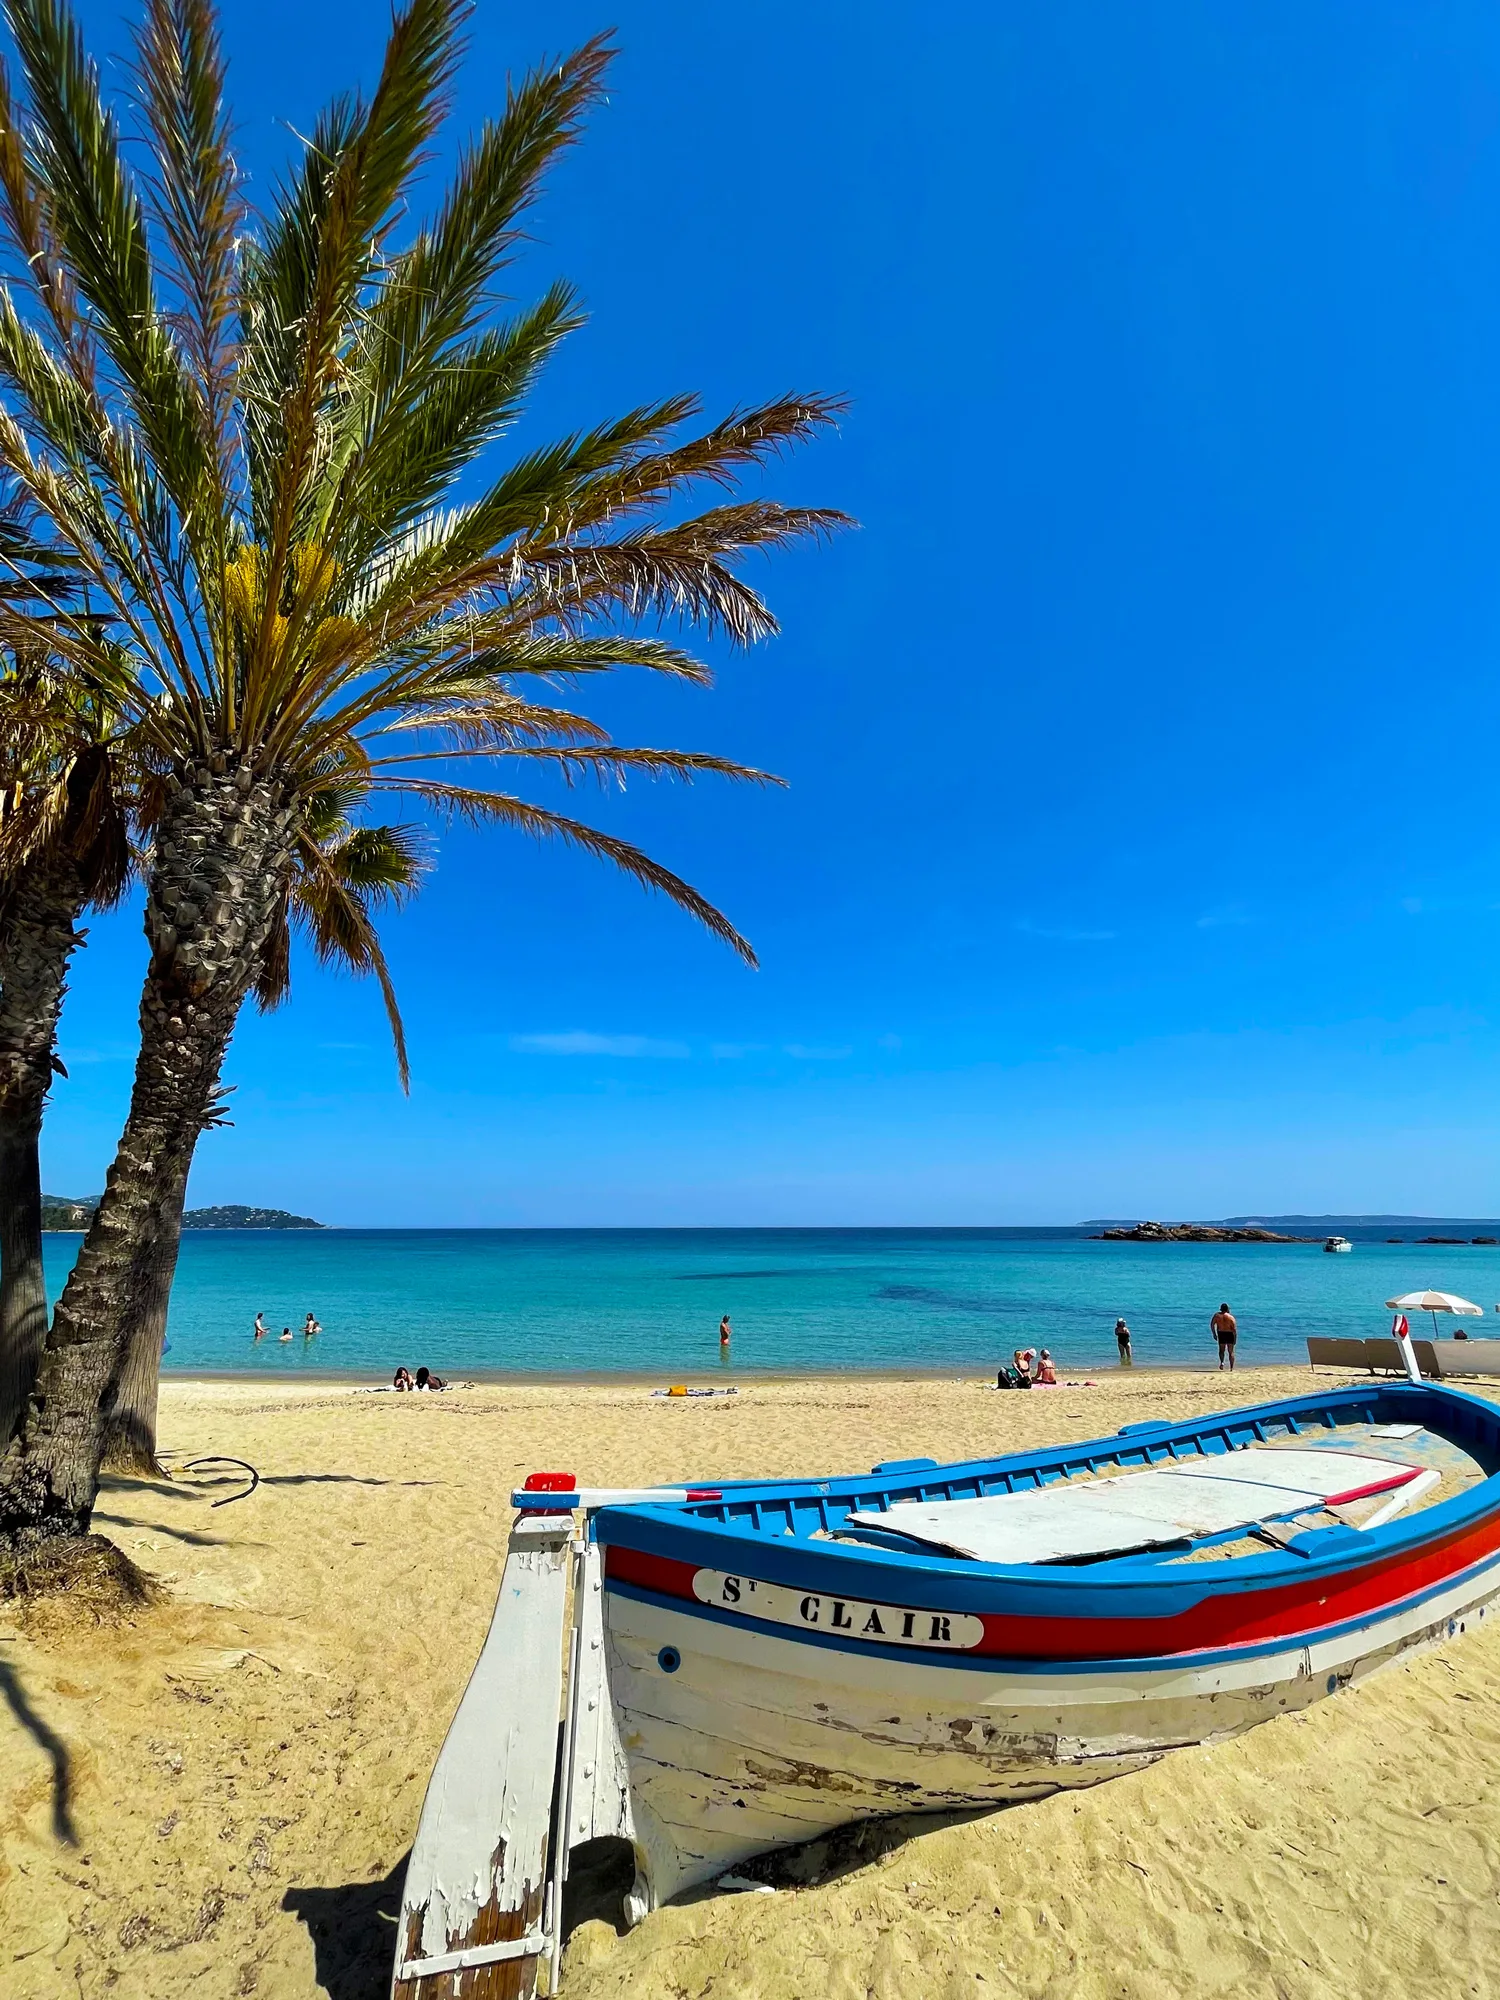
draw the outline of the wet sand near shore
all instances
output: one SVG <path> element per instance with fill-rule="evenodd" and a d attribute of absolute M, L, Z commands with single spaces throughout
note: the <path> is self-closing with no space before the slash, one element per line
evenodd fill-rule
<path fill-rule="evenodd" d="M 388 1989 L 400 1876 L 434 1755 L 487 1629 L 503 1559 L 511 1488 L 528 1470 L 565 1468 L 593 1484 L 865 1470 L 880 1459 L 926 1453 L 941 1460 L 1105 1434 L 1128 1422 L 1182 1416 L 1308 1390 L 1305 1368 L 1238 1372 L 1104 1371 L 1093 1386 L 1009 1394 L 946 1379 L 746 1380 L 735 1398 L 665 1399 L 636 1384 L 496 1385 L 410 1398 L 323 1383 L 166 1379 L 160 1437 L 175 1466 L 216 1453 L 250 1461 L 263 1479 L 249 1499 L 212 1507 L 246 1483 L 229 1465 L 184 1471 L 171 1483 L 110 1481 L 96 1523 L 166 1587 L 166 1601 L 118 1627 L 93 1628 L 56 1611 L 0 1606 L 0 1990 L 8 2000 L 173 2000 L 180 1994 L 382 2000 Z M 1098 1788 L 955 1824 L 892 1823 L 806 1851 L 775 1895 L 712 1895 L 656 1913 L 626 1939 L 596 1920 L 574 1933 L 564 1966 L 568 1998 L 896 2000 L 907 1995 L 1174 1996 L 1488 1995 L 1500 1989 L 1500 1631 L 1485 1627 L 1310 1710 Z"/>

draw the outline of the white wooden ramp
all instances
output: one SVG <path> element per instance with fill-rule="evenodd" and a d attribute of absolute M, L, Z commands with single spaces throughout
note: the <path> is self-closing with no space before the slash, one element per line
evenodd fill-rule
<path fill-rule="evenodd" d="M 560 1922 L 558 1857 L 550 1853 L 552 1805 L 560 1735 L 564 1627 L 573 1524 L 571 1515 L 521 1515 L 512 1530 L 498 1603 L 485 1645 L 434 1767 L 406 1877 L 391 2000 L 528 2000 L 536 1991 L 539 1965 L 553 1956 Z"/>

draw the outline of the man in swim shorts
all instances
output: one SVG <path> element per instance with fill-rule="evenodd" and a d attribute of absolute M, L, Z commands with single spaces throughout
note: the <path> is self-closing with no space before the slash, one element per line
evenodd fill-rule
<path fill-rule="evenodd" d="M 1211 1329 L 1217 1339 L 1219 1355 L 1219 1369 L 1223 1371 L 1227 1355 L 1229 1371 L 1234 1372 L 1238 1328 L 1236 1320 L 1226 1301 L 1211 1318 Z"/>

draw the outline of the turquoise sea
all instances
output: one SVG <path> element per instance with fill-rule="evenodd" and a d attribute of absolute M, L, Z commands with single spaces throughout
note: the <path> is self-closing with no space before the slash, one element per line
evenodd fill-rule
<path fill-rule="evenodd" d="M 772 1371 L 990 1371 L 1017 1346 L 1048 1346 L 1068 1372 L 1115 1365 L 1114 1318 L 1126 1315 L 1139 1364 L 1208 1363 L 1216 1357 L 1207 1320 L 1223 1299 L 1238 1315 L 1243 1363 L 1304 1360 L 1307 1334 L 1371 1335 L 1387 1331 L 1386 1297 L 1426 1286 L 1455 1292 L 1485 1307 L 1489 1329 L 1500 1335 L 1500 1248 L 1388 1245 L 1373 1231 L 1346 1256 L 1309 1245 L 1118 1244 L 1092 1240 L 1081 1230 L 952 1229 L 744 1230 L 371 1230 L 191 1232 L 185 1235 L 170 1308 L 168 1370 L 290 1375 L 300 1371 L 388 1376 L 397 1364 L 429 1365 L 446 1375 L 719 1374 L 718 1317 L 729 1312 L 735 1332 L 726 1376 Z M 63 1234 L 47 1238 L 49 1279 L 59 1289 L 80 1239 Z M 299 1330 L 309 1309 L 323 1322 L 322 1336 L 305 1342 Z M 255 1311 L 263 1310 L 272 1338 L 251 1344 Z M 298 1335 L 284 1346 L 274 1338 L 286 1324 Z"/>

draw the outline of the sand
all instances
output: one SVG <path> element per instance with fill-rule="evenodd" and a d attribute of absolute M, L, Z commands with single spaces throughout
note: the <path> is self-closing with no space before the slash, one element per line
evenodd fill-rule
<path fill-rule="evenodd" d="M 487 1627 L 503 1557 L 511 1484 L 528 1469 L 562 1467 L 598 1483 L 866 1468 L 881 1458 L 928 1452 L 939 1459 L 1083 1436 L 1307 1388 L 1305 1371 L 1244 1371 L 1238 1376 L 1111 1372 L 1098 1387 L 1000 1396 L 971 1383 L 869 1381 L 749 1385 L 734 1400 L 666 1402 L 641 1387 L 489 1387 L 422 1399 L 240 1382 L 165 1385 L 161 1437 L 177 1463 L 218 1451 L 251 1460 L 263 1482 L 248 1500 L 211 1507 L 244 1483 L 209 1467 L 165 1485 L 111 1481 L 97 1523 L 165 1586 L 165 1602 L 115 1629 L 0 1606 L 0 1986 L 7 2000 L 244 1995 L 384 2000 L 401 1874 L 432 1760 Z M 1285 2000 L 1496 1994 L 1500 1981 L 1500 1630 L 1490 1625 L 1314 1708 L 1103 1787 L 956 1824 L 891 1824 L 809 1851 L 777 1895 L 714 1895 L 656 1913 L 625 1939 L 597 1920 L 575 1931 L 564 1966 L 566 1999 L 908 2000 L 908 1996 L 1273 1996 Z"/>

